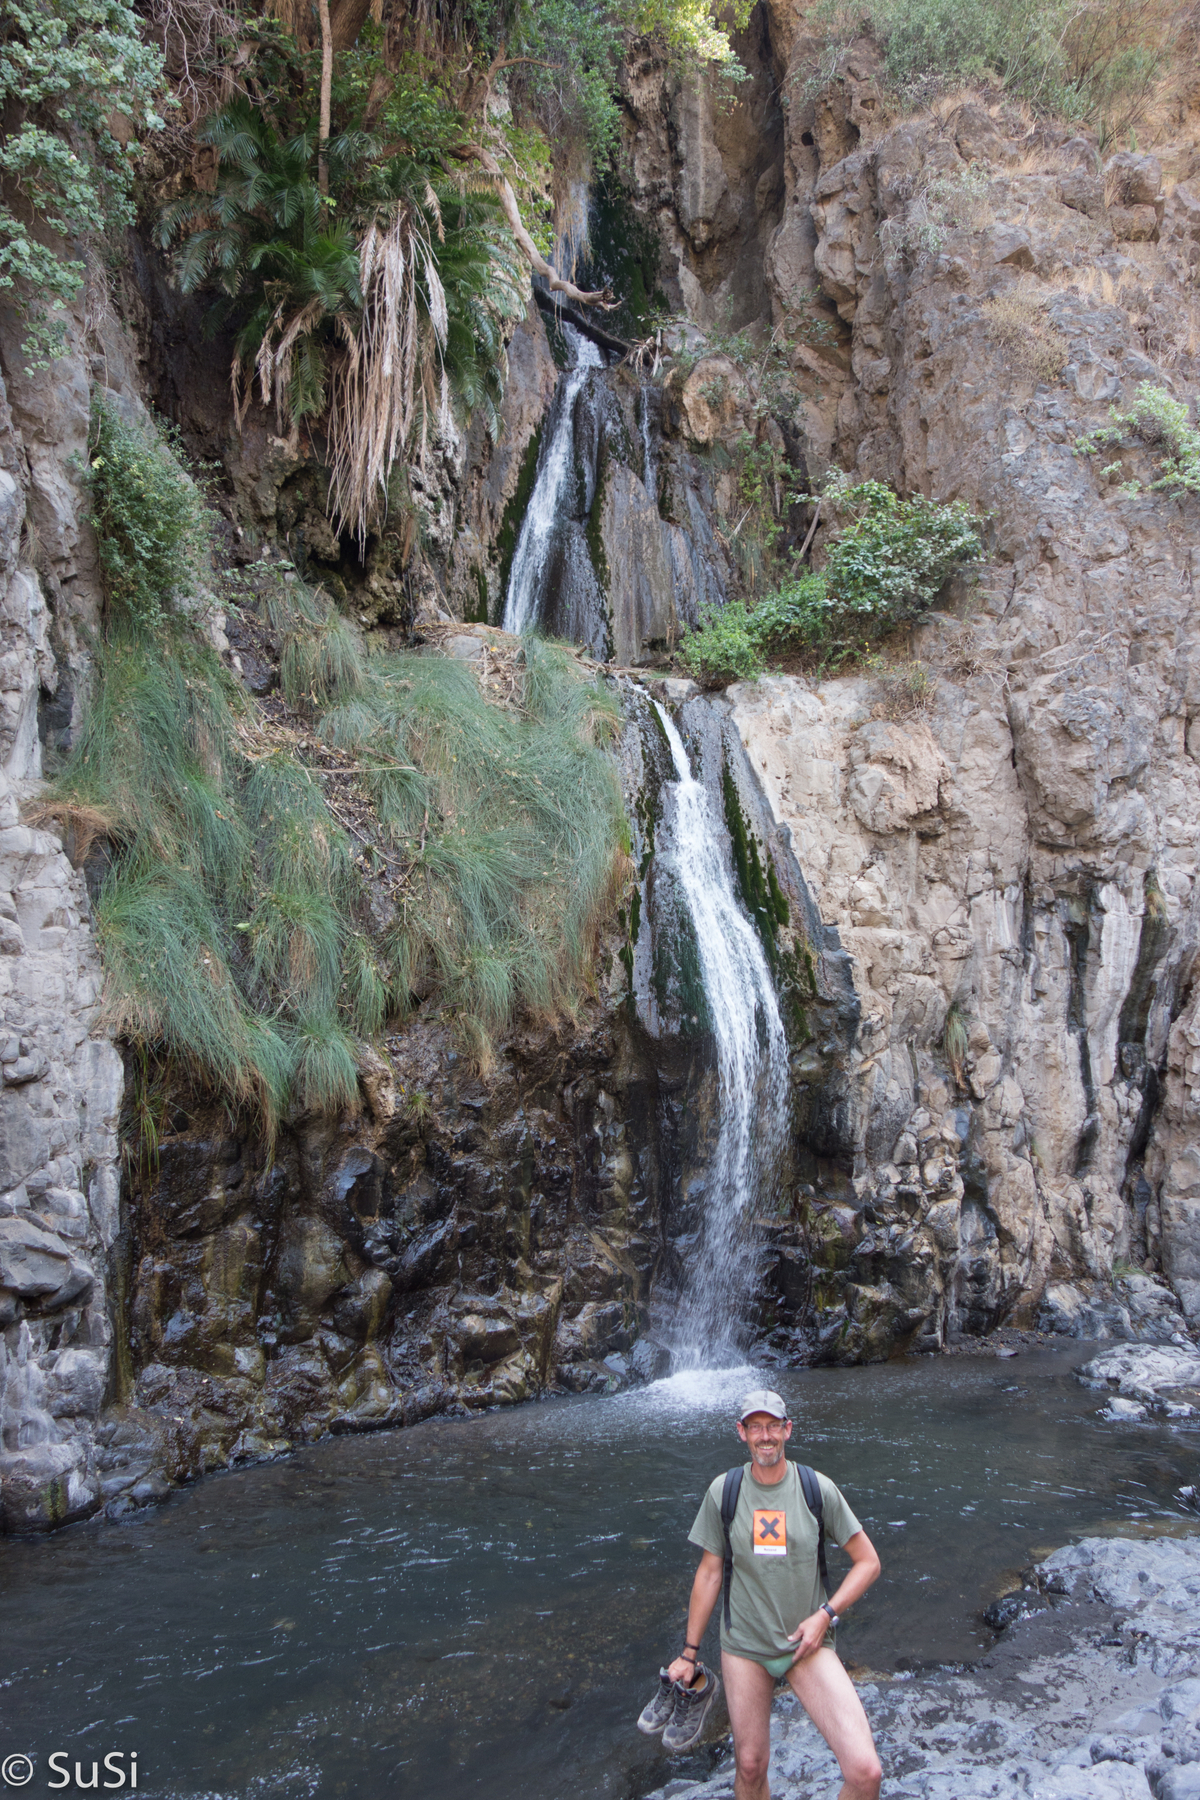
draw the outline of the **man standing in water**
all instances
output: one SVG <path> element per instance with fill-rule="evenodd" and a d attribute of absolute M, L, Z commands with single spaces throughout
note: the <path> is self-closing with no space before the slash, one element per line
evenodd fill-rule
<path fill-rule="evenodd" d="M 784 1447 L 793 1430 L 784 1401 L 773 1391 L 757 1390 L 744 1397 L 736 1429 L 750 1452 L 730 1529 L 732 1579 L 721 1625 L 722 1671 L 736 1754 L 735 1800 L 769 1800 L 770 1710 L 776 1679 L 785 1677 L 837 1759 L 844 1779 L 838 1800 L 878 1800 L 882 1773 L 864 1708 L 836 1652 L 823 1641 L 840 1614 L 859 1599 L 880 1573 L 879 1556 L 834 1483 L 818 1474 L 826 1534 L 843 1546 L 853 1566 L 830 1600 L 822 1605 L 818 1557 L 818 1525 L 805 1500 L 797 1465 L 786 1460 Z M 650 1732 L 666 1727 L 666 1748 L 680 1750 L 695 1742 L 720 1684 L 697 1664 L 700 1641 L 723 1589 L 725 1536 L 722 1520 L 723 1477 L 718 1476 L 707 1491 L 689 1537 L 703 1551 L 691 1591 L 685 1648 L 663 1673 L 661 1694 L 647 1706 L 638 1725 Z"/>

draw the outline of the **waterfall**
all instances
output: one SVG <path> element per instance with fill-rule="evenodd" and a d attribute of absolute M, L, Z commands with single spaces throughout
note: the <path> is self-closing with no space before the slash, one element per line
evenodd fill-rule
<path fill-rule="evenodd" d="M 639 406 L 643 456 L 643 467 L 642 480 L 648 494 L 655 495 L 651 432 L 650 409 L 648 388 L 643 384 L 639 394 Z"/>
<path fill-rule="evenodd" d="M 503 629 L 516 634 L 533 629 L 539 624 L 542 611 L 542 577 L 552 545 L 562 520 L 570 515 L 568 484 L 574 479 L 574 402 L 591 369 L 604 366 L 600 351 L 592 341 L 568 325 L 561 326 L 571 352 L 571 364 L 559 379 L 539 457 L 537 473 L 513 558 L 504 609 Z"/>
<path fill-rule="evenodd" d="M 758 1255 L 748 1224 L 785 1146 L 789 1070 L 786 1038 L 768 964 L 758 932 L 737 900 L 707 790 L 693 776 L 679 732 L 661 704 L 656 703 L 676 769 L 674 826 L 666 859 L 677 878 L 694 927 L 701 970 L 716 1043 L 719 1091 L 718 1140 L 710 1171 L 704 1221 L 695 1254 L 688 1259 L 687 1284 L 677 1311 L 675 1366 L 719 1366 L 735 1352 L 738 1318 L 753 1286 Z"/>

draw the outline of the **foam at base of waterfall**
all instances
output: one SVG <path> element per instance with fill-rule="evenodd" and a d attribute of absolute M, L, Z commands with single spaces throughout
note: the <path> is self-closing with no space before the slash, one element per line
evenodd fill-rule
<path fill-rule="evenodd" d="M 685 1369 L 635 1390 L 622 1397 L 622 1403 L 636 1410 L 639 1414 L 658 1413 L 670 1416 L 687 1413 L 712 1412 L 734 1417 L 744 1395 L 755 1388 L 771 1384 L 768 1375 L 748 1363 L 719 1369 Z"/>
<path fill-rule="evenodd" d="M 571 364 L 559 379 L 550 411 L 548 429 L 540 451 L 537 475 L 520 531 L 511 567 L 503 617 L 503 629 L 516 634 L 536 629 L 541 622 L 543 574 L 562 520 L 563 504 L 572 475 L 573 421 L 575 400 L 591 369 L 603 367 L 603 358 L 595 343 L 565 323 L 561 328 L 571 352 Z"/>
<path fill-rule="evenodd" d="M 739 1324 L 757 1274 L 757 1249 L 749 1229 L 751 1216 L 783 1147 L 788 1085 L 787 1042 L 768 964 L 758 932 L 737 899 L 706 788 L 693 777 L 680 734 L 664 707 L 655 701 L 676 769 L 674 817 L 669 828 L 671 861 L 692 920 L 717 1051 L 719 1123 L 703 1226 L 674 1322 L 672 1350 L 676 1365 L 717 1372 L 736 1354 Z"/>

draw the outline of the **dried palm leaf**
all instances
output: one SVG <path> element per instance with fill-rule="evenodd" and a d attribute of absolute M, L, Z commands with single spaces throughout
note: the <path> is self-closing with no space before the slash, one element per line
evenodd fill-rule
<path fill-rule="evenodd" d="M 346 349 L 333 374 L 328 422 L 331 513 L 343 529 L 352 529 L 364 545 L 375 507 L 386 500 L 388 474 L 400 451 L 411 445 L 414 466 L 422 467 L 428 451 L 430 422 L 443 429 L 449 424 L 449 391 L 442 360 L 449 324 L 448 306 L 425 220 L 420 210 L 401 200 L 387 217 L 370 225 L 360 248 L 361 317 L 357 330 L 342 327 Z"/>

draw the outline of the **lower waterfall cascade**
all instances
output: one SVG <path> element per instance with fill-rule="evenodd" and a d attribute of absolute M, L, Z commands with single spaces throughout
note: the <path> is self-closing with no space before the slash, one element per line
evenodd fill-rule
<path fill-rule="evenodd" d="M 693 775 L 682 739 L 665 706 L 655 705 L 671 750 L 677 779 L 671 785 L 675 809 L 670 859 L 693 924 L 716 1048 L 719 1092 L 717 1141 L 710 1167 L 704 1220 L 676 1315 L 673 1350 L 676 1367 L 719 1367 L 738 1353 L 738 1325 L 753 1286 L 757 1257 L 750 1223 L 756 1207 L 768 1194 L 771 1171 L 785 1147 L 788 1099 L 788 1045 L 769 966 L 757 930 L 737 900 L 707 790 Z"/>

